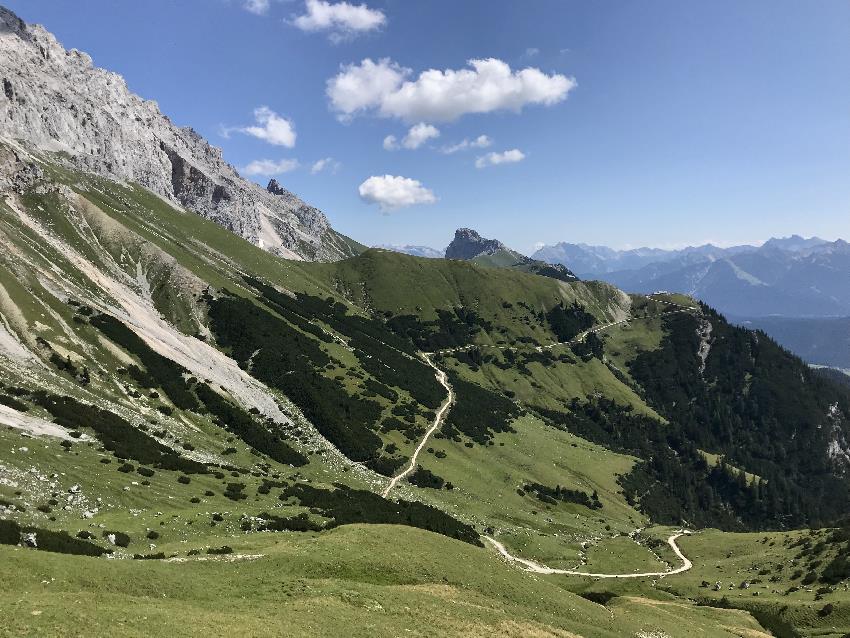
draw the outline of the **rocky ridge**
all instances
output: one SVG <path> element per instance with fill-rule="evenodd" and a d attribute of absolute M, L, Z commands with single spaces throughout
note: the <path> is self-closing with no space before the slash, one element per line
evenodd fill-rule
<path fill-rule="evenodd" d="M 578 278 L 571 271 L 561 264 L 551 264 L 530 258 L 510 248 L 498 240 L 483 238 L 477 231 L 467 228 L 456 229 L 454 238 L 445 251 L 445 258 L 450 259 L 471 260 L 482 265 L 506 267 L 520 270 L 564 281 L 574 281 Z"/>
<path fill-rule="evenodd" d="M 486 254 L 492 254 L 499 251 L 515 252 L 509 249 L 501 242 L 497 240 L 483 238 L 477 231 L 467 228 L 461 228 L 456 230 L 454 238 L 445 251 L 445 257 L 451 259 L 459 259 L 468 260 Z"/>
<path fill-rule="evenodd" d="M 39 25 L 28 25 L 8 9 L 0 7 L 0 137 L 19 142 L 30 150 L 48 152 L 77 167 L 119 181 L 136 182 L 173 203 L 214 221 L 258 246 L 288 259 L 333 260 L 353 255 L 352 243 L 332 229 L 324 214 L 279 185 L 273 192 L 242 178 L 234 168 L 222 159 L 221 149 L 212 146 L 191 128 L 175 126 L 154 101 L 146 100 L 131 92 L 120 75 L 94 66 L 90 56 L 75 49 L 65 50 L 52 34 Z"/>

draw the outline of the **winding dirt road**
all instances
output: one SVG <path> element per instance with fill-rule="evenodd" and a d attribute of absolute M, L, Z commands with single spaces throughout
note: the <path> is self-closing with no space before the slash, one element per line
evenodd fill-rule
<path fill-rule="evenodd" d="M 676 542 L 679 537 L 690 534 L 689 530 L 682 530 L 673 534 L 667 539 L 667 543 L 682 562 L 678 568 L 663 572 L 628 573 L 616 574 L 592 573 L 570 570 L 551 568 L 533 561 L 517 557 L 511 554 L 502 543 L 488 536 L 483 537 L 509 562 L 517 563 L 523 566 L 527 571 L 539 574 L 555 574 L 590 577 L 604 579 L 623 579 L 630 578 L 663 577 L 686 572 L 692 568 L 692 563 L 681 551 Z"/>
<path fill-rule="evenodd" d="M 594 573 L 552 568 L 533 561 L 512 555 L 503 544 L 489 536 L 483 536 L 508 562 L 520 564 L 527 571 L 539 574 L 556 574 L 605 579 L 623 579 L 632 578 L 663 577 L 682 573 L 692 568 L 692 563 L 682 552 L 676 543 L 677 538 L 692 533 L 687 530 L 682 530 L 673 534 L 667 539 L 667 543 L 682 563 L 679 567 L 663 572 L 627 573 L 616 574 Z M 419 353 L 429 366 L 435 370 L 437 380 L 446 390 L 448 395 L 438 411 L 433 423 L 424 435 L 405 468 L 390 479 L 381 496 L 386 499 L 397 483 L 415 470 L 418 457 L 432 435 L 439 428 L 455 399 L 454 391 L 448 381 L 447 374 L 434 363 L 432 357 L 436 354 L 444 354 L 466 350 L 475 347 L 486 347 L 505 349 L 512 347 L 494 345 L 486 346 L 469 345 L 441 350 L 434 353 Z M 601 325 L 583 332 L 570 341 L 554 343 L 534 348 L 539 352 L 562 345 L 572 345 L 582 342 L 590 334 L 600 332 L 616 326 L 628 323 L 632 318 L 627 318 L 622 320 Z M 694 308 L 656 299 L 649 295 L 648 299 L 679 308 L 678 312 L 697 310 Z"/>
<path fill-rule="evenodd" d="M 429 353 L 422 353 L 422 357 L 435 371 L 437 380 L 447 391 L 448 395 L 438 411 L 433 423 L 427 431 L 412 455 L 408 464 L 404 470 L 392 477 L 381 495 L 382 497 L 386 498 L 397 483 L 409 474 L 415 469 L 419 455 L 429 439 L 441 424 L 450 407 L 454 401 L 454 393 L 452 388 L 448 381 L 447 374 L 436 366 L 431 358 L 433 355 Z"/>

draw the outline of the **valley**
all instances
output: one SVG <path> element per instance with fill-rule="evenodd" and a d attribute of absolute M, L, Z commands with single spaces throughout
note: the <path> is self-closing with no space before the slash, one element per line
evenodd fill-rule
<path fill-rule="evenodd" d="M 321 581 L 322 601 L 340 586 L 356 596 L 382 606 L 412 596 L 423 606 L 438 593 L 415 587 L 399 599 L 399 588 L 435 550 L 477 565 L 489 596 L 491 579 L 528 584 L 524 572 L 498 551 L 546 566 L 546 579 L 578 579 L 555 588 L 573 610 L 556 621 L 526 602 L 490 629 L 508 634 L 514 622 L 577 628 L 586 617 L 585 635 L 604 635 L 613 613 L 618 627 L 665 627 L 676 636 L 674 617 L 646 602 L 662 596 L 690 555 L 687 542 L 666 543 L 676 529 L 654 524 L 624 482 L 642 462 L 640 448 L 626 441 L 613 445 L 596 422 L 606 412 L 630 427 L 666 427 L 660 404 L 648 404 L 631 361 L 664 342 L 665 326 L 677 316 L 704 312 L 682 296 L 629 297 L 602 283 L 573 282 L 461 262 L 437 262 L 375 251 L 333 265 L 286 262 L 233 239 L 223 228 L 193 220 L 139 191 L 33 159 L 78 191 L 5 203 L 3 225 L 9 247 L 2 266 L 21 275 L 5 282 L 4 316 L 34 327 L 41 339 L 12 327 L 17 358 L 3 358 L 4 446 L 2 498 L 7 517 L 38 530 L 63 530 L 129 561 L 54 555 L 52 578 L 62 580 L 69 596 L 131 575 L 121 563 L 144 570 L 159 587 L 201 569 L 221 574 L 280 572 L 279 559 L 328 542 L 342 580 Z M 60 417 L 38 392 L 98 405 L 166 444 L 156 456 L 107 443 L 102 431 Z M 642 576 L 602 607 L 577 596 L 599 579 L 570 572 L 604 575 L 667 574 L 661 589 Z M 45 627 L 65 607 L 61 597 L 47 596 L 32 607 L 45 613 L 6 616 L 7 626 Z M 104 561 L 103 574 L 87 584 L 60 574 L 78 561 Z M 393 558 L 396 576 L 372 585 L 372 550 Z M 692 614 L 697 625 L 715 626 L 719 610 L 676 606 L 674 616 Z M 475 604 L 476 586 L 463 580 L 440 595 Z M 50 553 L 6 546 L 0 552 L 23 565 Z M 323 395 L 351 415 L 346 425 L 324 420 Z M 186 590 L 175 604 L 194 606 L 198 633 L 212 619 Z M 154 284 L 160 276 L 193 283 L 186 294 Z M 108 614 L 76 607 L 78 622 L 107 622 Z M 417 296 L 401 296 L 398 283 L 407 275 L 419 283 Z M 292 587 L 319 585 L 290 565 Z M 490 623 L 496 621 L 464 612 L 451 622 Z M 304 380 L 277 372 L 282 355 Z M 730 614 L 730 626 L 758 626 L 755 621 Z M 572 399 L 595 396 L 598 414 Z M 382 492 L 404 508 L 377 505 Z M 286 281 L 286 296 L 262 281 Z M 410 532 L 416 535 L 416 550 L 402 549 Z M 370 355 L 394 364 L 390 369 L 370 363 Z M 560 409 L 572 415 L 566 426 L 558 425 Z M 195 466 L 160 454 L 173 450 Z M 4 591 L 32 586 L 15 579 Z M 356 440 L 346 433 L 354 426 L 364 428 Z M 727 450 L 730 463 L 750 468 Z M 250 622 L 235 611 L 228 622 Z M 98 609 L 110 607 L 98 593 Z M 203 399 L 207 412 L 191 406 Z M 685 600 L 701 592 L 675 594 Z"/>
<path fill-rule="evenodd" d="M 369 248 L 335 229 L 324 213 L 269 176 L 292 172 L 293 181 L 334 176 L 344 164 L 328 155 L 304 164 L 287 155 L 299 135 L 317 134 L 264 106 L 255 108 L 253 126 L 219 125 L 219 137 L 271 145 L 279 155 L 235 168 L 194 129 L 176 126 L 157 104 L 132 93 L 123 78 L 0 6 L 0 550 L 0 635 L 489 636 L 675 638 L 680 636 L 840 638 L 850 633 L 850 384 L 839 375 L 813 368 L 763 331 L 765 316 L 727 317 L 709 302 L 728 292 L 742 312 L 769 299 L 775 310 L 804 301 L 821 314 L 844 308 L 843 243 L 793 238 L 754 248 L 621 251 L 562 243 L 529 256 L 461 227 L 444 253 L 423 247 Z M 551 107 L 576 86 L 573 78 L 529 68 L 514 72 L 499 59 L 470 60 L 468 70 L 422 73 L 378 57 L 351 64 L 332 59 L 337 75 L 324 84 L 330 112 L 345 126 L 372 111 L 374 127 L 423 82 L 490 80 L 469 95 L 490 94 L 504 84 L 560 91 L 501 108 L 519 116 L 523 106 Z M 442 133 L 417 112 L 405 136 L 387 135 L 376 152 L 394 153 L 401 167 L 420 145 L 447 163 L 469 149 L 487 149 L 494 141 L 483 134 L 428 148 Z M 364 206 L 377 205 L 388 226 L 397 208 L 440 201 L 418 180 L 386 174 L 369 176 L 357 189 Z M 527 159 L 510 147 L 463 160 L 481 176 Z M 378 20 L 368 6 L 307 2 L 305 11 L 333 11 Z M 345 91 L 382 89 L 397 84 L 391 99 L 355 100 Z M 234 3 L 230 8 L 257 16 L 276 8 L 270 3 Z M 326 28 L 301 16 L 277 24 L 308 31 Z M 843 327 L 818 323 L 815 331 L 827 344 Z M 334 52 L 350 44 L 351 32 L 333 33 Z M 444 112 L 441 127 L 464 113 Z M 378 68 L 382 82 L 361 82 Z"/>

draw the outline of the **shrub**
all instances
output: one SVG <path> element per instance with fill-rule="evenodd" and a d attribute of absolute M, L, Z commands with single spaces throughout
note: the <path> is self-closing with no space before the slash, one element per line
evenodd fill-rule
<path fill-rule="evenodd" d="M 449 376 L 456 392 L 457 399 L 449 414 L 443 427 L 443 433 L 447 438 L 462 432 L 478 444 L 486 444 L 497 432 L 514 432 L 510 423 L 520 415 L 520 410 L 513 402 L 501 395 L 462 379 L 455 373 L 450 371 Z"/>
<path fill-rule="evenodd" d="M 322 524 L 311 519 L 307 513 L 302 512 L 295 516 L 285 518 L 272 515 L 265 512 L 259 515 L 263 522 L 257 527 L 258 531 L 283 531 L 285 530 L 303 532 L 310 531 L 321 531 L 325 528 Z"/>
<path fill-rule="evenodd" d="M 132 559 L 141 560 L 161 560 L 166 558 L 165 552 L 160 552 L 158 553 L 141 555 L 143 554 L 134 554 Z"/>
<path fill-rule="evenodd" d="M 203 464 L 182 457 L 173 450 L 133 426 L 123 418 L 116 414 L 78 401 L 70 397 L 54 395 L 39 391 L 33 393 L 32 400 L 52 414 L 55 422 L 64 427 L 75 429 L 92 428 L 105 448 L 120 458 L 133 459 L 140 463 L 170 470 L 179 470 L 189 473 L 201 473 L 207 471 Z"/>
<path fill-rule="evenodd" d="M 22 527 L 14 521 L 0 520 L 0 544 L 19 545 L 24 534 L 35 534 L 36 550 L 58 553 L 88 556 L 100 556 L 111 551 L 79 538 L 72 537 L 65 531 L 55 531 L 26 526 Z"/>
<path fill-rule="evenodd" d="M 186 410 L 196 410 L 200 408 L 197 398 L 193 395 L 183 376 L 187 372 L 182 366 L 152 350 L 144 341 L 122 322 L 112 316 L 100 314 L 91 318 L 91 325 L 97 328 L 108 338 L 138 357 L 146 368 L 146 372 L 141 371 L 137 366 L 129 366 L 128 371 L 141 386 L 148 388 L 157 385 L 163 389 L 176 407 Z M 166 406 L 160 406 L 160 411 Z"/>
<path fill-rule="evenodd" d="M 314 340 L 294 329 L 289 324 L 247 299 L 226 297 L 210 301 L 209 316 L 219 344 L 231 349 L 233 357 L 244 366 L 251 359 L 251 375 L 282 392 L 296 404 L 311 422 L 348 457 L 356 461 L 367 461 L 382 445 L 381 439 L 371 430 L 381 413 L 380 403 L 349 395 L 341 383 L 324 376 L 318 369 L 329 363 L 330 359 Z"/>
<path fill-rule="evenodd" d="M 531 483 L 524 486 L 523 491 L 536 494 L 537 498 L 543 502 L 554 504 L 559 501 L 576 503 L 592 509 L 602 509 L 602 505 L 595 490 L 589 497 L 587 493 L 577 490 L 573 490 L 557 486 L 553 488 L 537 483 Z"/>
<path fill-rule="evenodd" d="M 0 520 L 0 544 L 9 545 L 16 545 L 20 542 L 21 536 L 21 528 L 16 522 L 9 520 Z"/>
<path fill-rule="evenodd" d="M 245 484 L 241 483 L 227 483 L 224 495 L 229 499 L 235 501 L 243 500 L 247 499 L 247 495 L 244 492 Z"/>
<path fill-rule="evenodd" d="M 307 459 L 285 442 L 279 434 L 271 432 L 263 425 L 257 422 L 253 416 L 240 407 L 225 399 L 206 384 L 199 384 L 195 386 L 195 391 L 206 407 L 217 419 L 219 424 L 240 437 L 243 441 L 256 450 L 267 455 L 279 463 L 289 464 L 298 467 L 307 464 Z M 223 452 L 227 454 L 237 452 L 232 446 Z"/>
<path fill-rule="evenodd" d="M 129 545 L 131 541 L 130 537 L 126 533 L 118 531 L 112 531 L 104 530 L 102 533 L 102 537 L 106 539 L 112 536 L 114 539 L 114 545 L 125 548 Z"/>
<path fill-rule="evenodd" d="M 218 548 L 208 548 L 206 552 L 209 555 L 223 555 L 232 554 L 234 550 L 229 546 L 225 545 Z"/>
<path fill-rule="evenodd" d="M 442 489 L 445 484 L 445 480 L 429 470 L 418 466 L 415 471 L 409 475 L 408 480 L 410 483 L 419 487 L 435 489 Z"/>
<path fill-rule="evenodd" d="M 296 484 L 284 489 L 280 499 L 297 498 L 301 505 L 312 509 L 323 516 L 332 520 L 325 527 L 356 523 L 396 524 L 407 525 L 431 531 L 475 545 L 482 546 L 479 535 L 472 527 L 457 520 L 440 510 L 422 503 L 405 501 L 391 502 L 372 492 L 352 489 L 340 484 L 335 485 L 336 489 L 326 490 L 303 484 Z"/>
<path fill-rule="evenodd" d="M 21 401 L 13 397 L 4 394 L 0 394 L 0 404 L 4 405 L 13 409 L 21 412 L 25 412 L 29 410 L 29 406 Z"/>

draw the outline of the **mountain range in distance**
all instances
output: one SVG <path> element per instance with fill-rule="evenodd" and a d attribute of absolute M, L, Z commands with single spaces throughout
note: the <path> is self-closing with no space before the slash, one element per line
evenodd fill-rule
<path fill-rule="evenodd" d="M 562 264 L 550 263 L 531 258 L 508 247 L 499 240 L 484 238 L 477 231 L 467 228 L 459 228 L 455 233 L 453 240 L 445 250 L 441 251 L 425 246 L 403 245 L 405 246 L 389 245 L 377 246 L 381 248 L 413 256 L 438 259 L 443 258 L 470 261 L 484 267 L 495 267 L 508 268 L 566 281 L 574 281 L 578 279 L 575 274 Z"/>
<path fill-rule="evenodd" d="M 716 308 L 741 325 L 762 330 L 809 363 L 850 369 L 850 244 L 843 240 L 830 241 L 794 235 L 786 238 L 772 238 L 760 246 L 744 245 L 722 248 L 710 244 L 678 250 L 642 249 L 617 251 L 603 246 L 562 243 L 541 248 L 533 257 L 547 262 L 564 264 L 573 269 L 582 278 L 603 280 L 630 292 L 645 293 L 661 290 L 673 290 L 693 296 Z"/>
<path fill-rule="evenodd" d="M 541 248 L 532 257 L 536 259 L 565 265 L 583 278 L 605 280 L 631 292 L 642 293 L 665 289 L 692 295 L 727 314 L 739 317 L 830 317 L 850 315 L 850 288 L 847 284 L 850 273 L 850 244 L 841 239 L 831 242 L 814 237 L 808 239 L 796 236 L 770 239 L 761 246 L 743 245 L 723 249 L 710 244 L 678 250 L 640 249 L 619 251 L 602 246 L 562 243 Z"/>
<path fill-rule="evenodd" d="M 373 247 L 413 256 L 427 258 L 443 258 L 445 255 L 445 251 L 441 251 L 428 246 L 412 245 L 384 244 L 378 244 Z"/>
<path fill-rule="evenodd" d="M 767 317 L 837 317 L 850 315 L 850 244 L 841 239 L 831 242 L 814 237 L 806 238 L 796 235 L 785 238 L 772 238 L 760 246 L 742 245 L 724 248 L 709 244 L 675 250 L 648 248 L 618 250 L 607 247 L 565 242 L 543 247 L 527 258 L 494 240 L 484 240 L 465 253 L 451 253 L 452 245 L 445 252 L 423 246 L 383 246 L 388 249 L 417 256 L 479 259 L 481 254 L 503 253 L 553 265 L 564 266 L 581 279 L 602 280 L 634 293 L 649 293 L 659 290 L 668 290 L 691 295 L 732 316 L 744 318 Z"/>
<path fill-rule="evenodd" d="M 850 369 L 850 244 L 843 240 L 829 241 L 815 237 L 805 238 L 799 235 L 770 239 L 761 245 L 739 245 L 725 248 L 707 244 L 674 250 L 647 247 L 619 250 L 604 246 L 562 242 L 542 247 L 530 257 L 524 257 L 495 240 L 469 240 L 467 230 L 461 229 L 463 250 L 458 250 L 458 235 L 445 252 L 422 246 L 385 246 L 392 250 L 418 256 L 460 258 L 503 266 L 510 257 L 565 267 L 580 279 L 605 281 L 629 292 L 646 294 L 662 290 L 688 294 L 719 310 L 741 325 L 762 330 L 810 363 Z"/>

